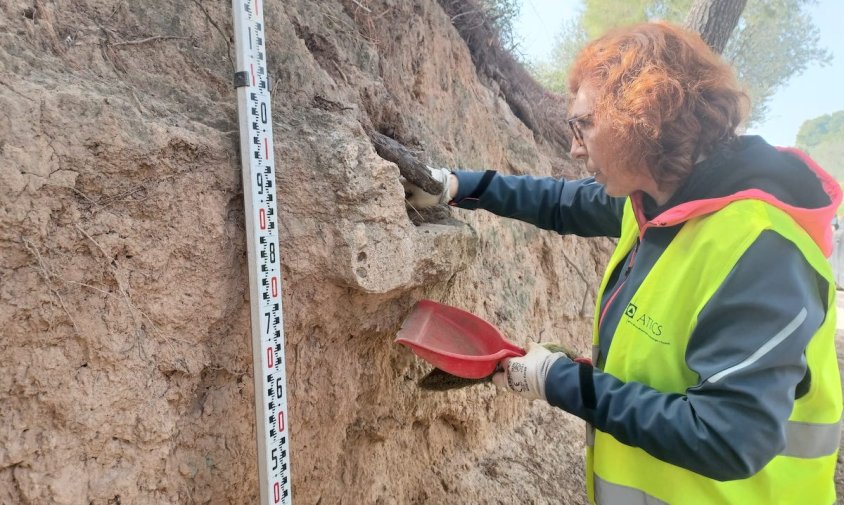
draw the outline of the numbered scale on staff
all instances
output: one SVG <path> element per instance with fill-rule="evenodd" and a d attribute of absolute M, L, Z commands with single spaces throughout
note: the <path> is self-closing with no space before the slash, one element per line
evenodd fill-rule
<path fill-rule="evenodd" d="M 286 366 L 281 299 L 281 273 L 278 240 L 277 213 L 270 92 L 265 49 L 265 29 L 262 9 L 259 0 L 233 0 L 236 64 L 235 82 L 238 103 L 249 272 L 257 444 L 260 494 L 260 504 L 292 504 L 287 415 Z"/>

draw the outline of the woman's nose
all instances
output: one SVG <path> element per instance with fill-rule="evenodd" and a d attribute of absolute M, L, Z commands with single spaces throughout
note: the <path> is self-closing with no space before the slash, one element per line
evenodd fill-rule
<path fill-rule="evenodd" d="M 576 139 L 572 138 L 570 150 L 570 158 L 577 160 L 586 158 L 587 152 L 584 144 Z"/>

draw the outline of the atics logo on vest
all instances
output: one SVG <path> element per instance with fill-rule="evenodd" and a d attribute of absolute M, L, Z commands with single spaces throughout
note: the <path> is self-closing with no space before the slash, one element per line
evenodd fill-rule
<path fill-rule="evenodd" d="M 652 317 L 643 311 L 639 311 L 638 307 L 633 303 L 629 303 L 625 310 L 624 314 L 626 317 L 625 321 L 636 329 L 656 342 L 668 345 L 670 342 L 657 338 L 663 335 L 663 325 Z"/>

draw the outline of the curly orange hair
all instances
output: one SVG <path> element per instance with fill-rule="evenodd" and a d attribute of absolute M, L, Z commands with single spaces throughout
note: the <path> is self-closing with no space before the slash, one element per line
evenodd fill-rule
<path fill-rule="evenodd" d="M 577 57 L 570 71 L 568 87 L 572 97 L 585 82 L 597 91 L 592 115 L 596 123 L 606 121 L 618 143 L 611 148 L 617 160 L 630 168 L 647 166 L 653 179 L 662 187 L 680 183 L 689 175 L 696 160 L 735 139 L 737 126 L 746 118 L 749 105 L 748 97 L 740 88 L 731 67 L 710 49 L 697 34 L 665 22 L 649 22 L 615 30 L 588 44 Z"/>

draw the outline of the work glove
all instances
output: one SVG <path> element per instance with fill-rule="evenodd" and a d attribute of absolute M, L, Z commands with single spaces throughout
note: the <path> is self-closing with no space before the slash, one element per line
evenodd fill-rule
<path fill-rule="evenodd" d="M 441 183 L 443 187 L 442 192 L 437 195 L 431 194 L 424 191 L 419 187 L 403 178 L 401 180 L 405 193 L 406 202 L 415 209 L 422 209 L 432 207 L 439 204 L 446 204 L 451 200 L 449 182 L 450 170 L 442 168 L 435 168 L 427 167 L 430 172 L 431 177 Z"/>
<path fill-rule="evenodd" d="M 506 359 L 502 362 L 503 371 L 496 373 L 493 377 L 494 384 L 500 388 L 509 390 L 529 400 L 546 400 L 545 387 L 546 378 L 552 365 L 558 360 L 567 356 L 562 352 L 552 352 L 539 343 L 531 342 L 528 346 L 526 356 Z"/>

